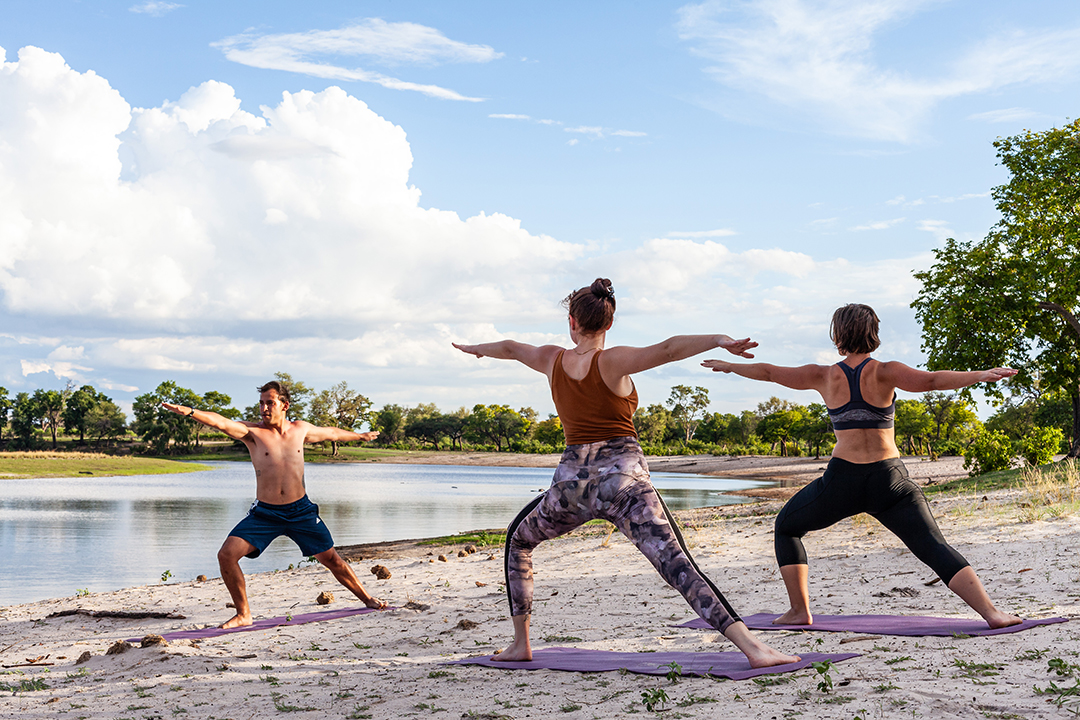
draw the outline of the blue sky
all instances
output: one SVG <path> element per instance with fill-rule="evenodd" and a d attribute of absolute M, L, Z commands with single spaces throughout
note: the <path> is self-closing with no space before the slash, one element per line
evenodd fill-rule
<path fill-rule="evenodd" d="M 645 344 L 678 333 L 721 332 L 758 339 L 760 360 L 785 364 L 832 361 L 826 321 L 839 303 L 869 302 L 884 319 L 882 355 L 920 365 L 920 330 L 908 305 L 919 290 L 911 271 L 926 268 L 944 237 L 981 238 L 998 218 L 989 191 L 1005 180 L 991 144 L 999 136 L 1060 125 L 1073 116 L 1080 75 L 1080 6 L 1066 2 L 863 2 L 569 3 L 321 2 L 312 8 L 296 3 L 46 2 L 0 4 L 0 254 L 0 383 L 11 392 L 89 382 L 128 407 L 135 396 L 170 378 L 199 392 L 220 389 L 247 406 L 257 384 L 281 369 L 319 389 L 345 379 L 377 404 L 434 402 L 444 409 L 490 401 L 553 411 L 543 380 L 523 368 L 459 355 L 449 343 L 513 337 L 534 342 L 566 342 L 562 296 L 600 275 L 613 279 L 621 308 L 608 344 Z M 673 383 L 709 387 L 715 411 L 749 409 L 773 394 L 808 402 L 813 396 L 706 373 L 692 360 L 639 376 L 642 404 L 663 403 Z"/>

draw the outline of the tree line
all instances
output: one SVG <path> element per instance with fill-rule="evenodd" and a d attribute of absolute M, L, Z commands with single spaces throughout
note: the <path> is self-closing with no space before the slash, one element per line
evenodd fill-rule
<path fill-rule="evenodd" d="M 130 425 L 114 401 L 90 386 L 19 393 L 13 399 L 0 387 L 0 440 L 10 420 L 8 443 L 15 448 L 33 448 L 41 439 L 55 447 L 61 429 L 80 445 L 107 443 L 134 436 L 146 453 L 179 455 L 199 452 L 209 432 L 219 439 L 224 436 L 184 417 L 162 409 L 164 401 L 218 413 L 228 418 L 259 422 L 259 404 L 237 409 L 228 395 L 213 389 L 201 394 L 167 379 L 152 391 L 135 397 Z M 359 431 L 366 426 L 380 432 L 377 446 L 401 449 L 482 450 L 547 453 L 561 451 L 564 446 L 563 428 L 556 414 L 543 419 L 530 407 L 515 409 L 505 404 L 478 404 L 443 413 L 435 404 L 373 406 L 371 400 L 343 381 L 319 392 L 283 371 L 274 375 L 290 392 L 289 419 Z M 805 405 L 774 397 L 740 413 L 709 412 L 709 389 L 699 386 L 675 385 L 666 401 L 637 409 L 633 419 L 640 439 L 649 455 L 704 453 L 738 455 L 820 456 L 830 454 L 834 441 L 826 407 L 818 402 Z M 1040 442 L 1058 452 L 1072 444 L 1071 400 L 1065 391 L 1013 397 L 983 424 L 964 395 L 930 392 L 917 399 L 899 399 L 896 403 L 895 433 L 902 452 L 913 455 L 961 455 L 993 438 L 999 455 L 1003 443 L 1011 450 L 1053 431 Z M 333 455 L 340 453 L 336 443 L 329 443 Z"/>

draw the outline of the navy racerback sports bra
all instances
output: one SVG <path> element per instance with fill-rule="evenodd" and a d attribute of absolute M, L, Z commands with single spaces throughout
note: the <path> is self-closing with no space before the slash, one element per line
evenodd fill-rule
<path fill-rule="evenodd" d="M 896 396 L 894 392 L 892 404 L 883 408 L 870 405 L 862 397 L 860 387 L 861 372 L 871 358 L 868 357 L 854 369 L 842 362 L 837 363 L 844 371 L 849 384 L 850 398 L 847 403 L 836 409 L 828 408 L 828 413 L 834 430 L 861 429 L 885 429 L 894 427 L 895 405 Z"/>

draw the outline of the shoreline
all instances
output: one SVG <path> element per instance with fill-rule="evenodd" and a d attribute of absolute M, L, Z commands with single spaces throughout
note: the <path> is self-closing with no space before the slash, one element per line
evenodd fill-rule
<path fill-rule="evenodd" d="M 228 618 L 227 593 L 219 580 L 158 584 L 0 608 L 0 664 L 10 667 L 0 681 L 17 691 L 4 699 L 6 712 L 25 718 L 54 717 L 62 711 L 73 718 L 168 716 L 249 718 L 291 713 L 300 718 L 458 717 L 509 718 L 565 717 L 574 720 L 645 712 L 640 694 L 663 687 L 671 701 L 665 706 L 682 717 L 929 717 L 1056 718 L 1072 716 L 1031 689 L 1072 683 L 1048 671 L 1049 659 L 1075 664 L 1080 640 L 1077 576 L 1080 519 L 1070 517 L 1032 523 L 1020 521 L 1018 490 L 998 490 L 979 496 L 932 497 L 945 537 L 970 559 L 999 607 L 1030 617 L 1069 616 L 1072 622 L 987 638 L 860 636 L 849 633 L 758 632 L 766 642 L 786 652 L 856 652 L 861 656 L 832 667 L 833 691 L 818 690 L 819 676 L 810 668 L 757 683 L 685 678 L 673 685 L 663 678 L 615 673 L 525 672 L 440 664 L 447 660 L 492 653 L 512 635 L 502 583 L 502 547 L 488 547 L 463 557 L 436 546 L 368 557 L 355 568 L 368 589 L 399 609 L 336 620 L 132 649 L 117 655 L 104 654 L 117 640 L 215 624 Z M 627 652 L 717 652 L 735 649 L 715 633 L 671 627 L 694 616 L 681 597 L 665 585 L 627 539 L 588 526 L 536 549 L 535 647 L 566 646 Z M 857 517 L 807 537 L 814 605 L 818 614 L 893 614 L 974 617 L 974 613 L 933 579 L 933 574 L 874 521 Z M 770 518 L 780 501 L 679 512 L 685 536 L 698 563 L 741 613 L 782 610 L 785 593 L 772 556 Z M 358 606 L 323 568 L 310 567 L 247 576 L 256 618 L 316 612 L 321 590 L 336 594 L 330 610 Z M 186 618 L 130 620 L 79 615 L 47 618 L 53 612 L 74 609 L 174 613 Z M 375 563 L 388 567 L 392 577 L 379 581 L 367 571 Z M 74 664 L 85 651 L 90 660 Z"/>

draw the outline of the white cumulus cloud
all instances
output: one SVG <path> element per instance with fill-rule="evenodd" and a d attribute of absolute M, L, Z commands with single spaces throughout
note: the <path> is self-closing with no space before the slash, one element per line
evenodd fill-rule
<path fill-rule="evenodd" d="M 260 116 L 244 112 L 229 85 L 210 81 L 157 108 L 133 109 L 101 76 L 73 71 L 59 55 L 28 47 L 0 73 L 0 307 L 21 314 L 120 320 L 148 326 L 180 320 L 191 328 L 222 322 L 271 323 L 283 321 L 349 323 L 439 321 L 474 312 L 479 302 L 493 316 L 510 312 L 544 285 L 544 277 L 581 252 L 579 247 L 525 231 L 517 220 L 495 212 L 462 219 L 456 213 L 420 207 L 420 192 L 407 181 L 413 158 L 404 132 L 340 89 L 284 94 L 278 105 L 262 107 Z"/>

